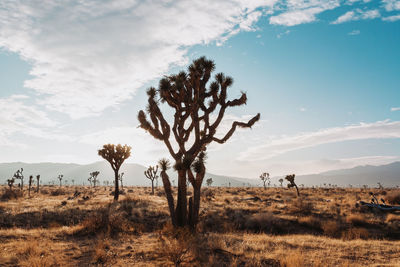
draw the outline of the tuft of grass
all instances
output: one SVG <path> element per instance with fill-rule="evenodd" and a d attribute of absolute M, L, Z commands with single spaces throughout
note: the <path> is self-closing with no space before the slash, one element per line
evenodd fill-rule
<path fill-rule="evenodd" d="M 288 251 L 285 255 L 281 257 L 280 262 L 281 267 L 302 267 L 307 265 L 305 265 L 304 254 L 299 250 L 295 250 L 293 251 Z"/>
<path fill-rule="evenodd" d="M 351 224 L 355 226 L 360 226 L 367 225 L 368 223 L 365 217 L 366 216 L 364 216 L 360 214 L 352 214 L 346 217 L 346 222 Z"/>

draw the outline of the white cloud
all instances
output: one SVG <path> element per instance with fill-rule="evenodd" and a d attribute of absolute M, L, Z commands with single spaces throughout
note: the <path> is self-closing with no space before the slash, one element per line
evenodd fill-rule
<path fill-rule="evenodd" d="M 301 107 L 299 110 L 302 112 L 305 112 L 307 109 L 305 107 Z"/>
<path fill-rule="evenodd" d="M 379 11 L 376 9 L 370 10 L 366 10 L 366 11 L 359 9 L 357 9 L 353 11 L 349 11 L 344 14 L 331 23 L 332 24 L 340 24 L 346 22 L 360 20 L 364 20 L 377 18 L 381 16 Z"/>
<path fill-rule="evenodd" d="M 352 140 L 375 139 L 396 138 L 400 138 L 400 121 L 390 121 L 386 120 L 372 123 L 361 123 L 357 125 L 353 125 L 344 127 L 339 127 L 323 129 L 315 132 L 304 133 L 292 136 L 283 136 L 278 138 L 274 138 L 263 144 L 248 149 L 248 150 L 241 153 L 239 159 L 248 161 L 268 159 L 278 155 L 292 151 L 324 144 L 346 141 Z"/>
<path fill-rule="evenodd" d="M 386 17 L 383 17 L 382 20 L 385 21 L 393 22 L 399 20 L 400 20 L 400 13 L 399 15 L 395 15 Z"/>
<path fill-rule="evenodd" d="M 384 4 L 384 6 L 387 12 L 388 11 L 400 10 L 400 0 L 384 0 L 382 1 Z"/>
<path fill-rule="evenodd" d="M 349 31 L 348 35 L 359 35 L 360 34 L 360 30 L 354 30 L 350 32 Z"/>
<path fill-rule="evenodd" d="M 339 1 L 331 0 L 326 1 L 314 0 L 309 1 L 297 0 L 290 0 L 286 2 L 286 7 L 282 13 L 270 17 L 270 23 L 276 25 L 293 26 L 301 24 L 313 22 L 317 20 L 316 15 L 324 11 L 328 10 L 333 9 L 339 6 Z"/>
<path fill-rule="evenodd" d="M 400 111 L 400 107 L 392 107 L 390 110 L 393 112 L 394 111 Z"/>
<path fill-rule="evenodd" d="M 17 133 L 20 133 L 24 135 L 29 136 L 55 140 L 62 140 L 67 141 L 72 139 L 62 134 L 59 134 L 54 128 L 58 126 L 58 124 L 49 118 L 47 114 L 30 103 L 26 103 L 29 99 L 29 97 L 24 95 L 13 95 L 7 98 L 0 98 L 0 146 L 10 146 L 27 147 L 25 145 L 12 141 L 12 136 Z"/>
<path fill-rule="evenodd" d="M 205 44 L 215 41 L 223 41 L 240 31 L 252 31 L 255 23 L 262 14 L 264 8 L 271 8 L 276 0 L 254 1 L 227 0 L 223 1 L 140 1 L 130 0 L 96 1 L 92 0 L 72 1 L 26 1 L 4 0 L 0 7 L 0 47 L 19 54 L 33 65 L 30 74 L 34 77 L 25 82 L 25 87 L 33 89 L 40 97 L 39 103 L 52 110 L 63 112 L 74 118 L 79 118 L 98 114 L 108 107 L 112 107 L 132 97 L 136 90 L 147 82 L 164 74 L 173 65 L 182 65 L 186 63 L 187 48 L 197 44 Z"/>

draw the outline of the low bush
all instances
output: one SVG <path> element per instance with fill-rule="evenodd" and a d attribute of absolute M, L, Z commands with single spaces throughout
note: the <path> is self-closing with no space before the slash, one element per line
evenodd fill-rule
<path fill-rule="evenodd" d="M 397 205 L 395 204 L 400 204 L 400 191 L 398 190 L 394 190 L 396 191 L 392 191 L 388 193 L 387 194 L 385 198 L 386 198 L 386 199 L 389 203 L 390 204 Z"/>
<path fill-rule="evenodd" d="M 23 191 L 18 189 L 14 190 L 10 190 L 8 187 L 3 193 L 0 198 L 3 201 L 5 201 L 13 199 L 17 199 L 23 197 Z"/>

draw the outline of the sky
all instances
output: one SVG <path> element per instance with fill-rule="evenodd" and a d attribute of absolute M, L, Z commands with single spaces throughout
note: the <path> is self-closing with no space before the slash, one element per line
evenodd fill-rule
<path fill-rule="evenodd" d="M 40 1 L 0 0 L 0 162 L 68 162 L 85 164 L 101 160 L 96 151 L 105 143 L 122 143 L 132 146 L 132 157 L 127 161 L 147 165 L 154 165 L 160 158 L 169 156 L 165 146 L 138 127 L 137 112 L 146 107 L 147 100 L 145 92 L 148 87 L 157 85 L 161 77 L 186 69 L 192 60 L 202 56 L 215 60 L 216 72 L 223 72 L 235 80 L 227 96 L 237 98 L 242 90 L 247 93 L 248 105 L 228 110 L 218 134 L 226 132 L 235 120 L 247 120 L 259 112 L 262 119 L 250 129 L 239 129 L 225 145 L 211 144 L 208 150 L 207 170 L 211 173 L 256 179 L 263 172 L 268 172 L 273 176 L 293 173 L 308 174 L 369 164 L 380 165 L 400 160 L 400 0 L 344 0 L 266 0 L 174 1 L 164 0 L 144 1 L 130 0 L 96 1 L 92 0 Z"/>

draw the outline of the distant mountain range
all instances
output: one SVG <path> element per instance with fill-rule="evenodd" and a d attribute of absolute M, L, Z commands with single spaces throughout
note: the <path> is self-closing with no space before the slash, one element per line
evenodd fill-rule
<path fill-rule="evenodd" d="M 113 172 L 108 162 L 103 161 L 85 165 L 60 163 L 24 163 L 20 162 L 12 163 L 0 163 L 0 183 L 5 184 L 8 179 L 20 168 L 24 168 L 25 183 L 26 185 L 29 175 L 41 174 L 42 183 L 47 184 L 53 182 L 59 184 L 57 177 L 60 173 L 64 175 L 63 184 L 66 180 L 68 184 L 72 184 L 73 179 L 75 184 L 89 184 L 87 179 L 90 172 L 96 171 L 100 171 L 99 179 L 101 184 L 107 179 L 112 184 L 113 176 Z M 385 186 L 395 186 L 400 185 L 400 162 L 395 162 L 390 164 L 378 166 L 360 166 L 349 169 L 343 169 L 308 175 L 300 175 L 296 177 L 297 183 L 307 185 L 305 186 L 314 185 L 333 184 L 341 186 L 347 186 L 350 184 L 354 186 L 361 186 L 363 185 L 376 186 L 379 181 Z M 144 172 L 147 168 L 141 165 L 132 163 L 127 163 L 122 166 L 120 171 L 125 173 L 123 181 L 125 185 L 129 185 L 146 186 L 150 185 L 150 181 L 144 176 Z M 257 179 L 251 179 L 218 175 L 207 173 L 205 179 L 209 178 L 213 178 L 213 186 L 261 186 L 261 182 Z M 177 173 L 171 170 L 169 172 L 171 182 L 177 184 Z M 271 184 L 279 185 L 278 179 L 283 177 L 272 177 Z M 161 178 L 159 183 L 161 186 Z"/>

